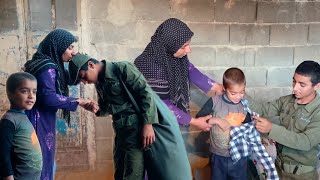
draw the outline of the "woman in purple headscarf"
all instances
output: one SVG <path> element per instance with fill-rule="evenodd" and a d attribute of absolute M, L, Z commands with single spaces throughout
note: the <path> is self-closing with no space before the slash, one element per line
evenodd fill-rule
<path fill-rule="evenodd" d="M 74 44 L 77 40 L 76 37 L 66 30 L 60 29 L 56 29 L 49 33 L 40 44 L 35 54 L 33 55 L 32 60 L 27 61 L 25 65 L 25 71 L 31 73 L 36 77 L 38 82 L 37 89 L 37 101 L 32 110 L 26 112 L 30 121 L 33 125 L 38 137 L 40 143 L 43 159 L 43 166 L 41 176 L 41 180 L 52 180 L 54 175 L 53 169 L 55 152 L 56 136 L 56 114 L 58 109 L 62 109 L 60 114 L 61 118 L 65 119 L 69 125 L 70 115 L 69 111 L 75 111 L 78 106 L 84 107 L 88 110 L 93 107 L 91 101 L 85 100 L 78 98 L 68 97 L 69 93 L 68 88 L 69 80 L 69 76 L 64 67 L 64 62 L 68 62 L 75 54 Z"/>
<path fill-rule="evenodd" d="M 142 54 L 135 59 L 135 64 L 145 77 L 150 85 L 153 89 L 174 113 L 180 125 L 184 125 L 191 124 L 207 132 L 211 126 L 205 121 L 212 117 L 208 116 L 196 118 L 192 118 L 189 112 L 190 90 L 190 83 L 192 83 L 206 93 L 210 91 L 215 91 L 216 94 L 220 94 L 224 91 L 222 85 L 209 78 L 200 72 L 193 64 L 189 62 L 187 54 L 191 52 L 190 43 L 193 33 L 186 24 L 179 20 L 174 18 L 170 18 L 162 23 L 157 29 L 154 35 L 152 36 L 151 41 L 147 46 Z"/>

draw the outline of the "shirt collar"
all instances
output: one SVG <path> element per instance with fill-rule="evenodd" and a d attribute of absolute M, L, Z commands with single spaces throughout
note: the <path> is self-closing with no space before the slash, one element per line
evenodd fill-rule
<path fill-rule="evenodd" d="M 309 103 L 304 106 L 304 108 L 305 108 L 307 112 L 312 112 L 316 107 L 320 105 L 320 98 L 318 93 L 316 92 L 315 98 Z M 298 105 L 295 101 L 294 106 L 296 110 L 298 107 Z"/>

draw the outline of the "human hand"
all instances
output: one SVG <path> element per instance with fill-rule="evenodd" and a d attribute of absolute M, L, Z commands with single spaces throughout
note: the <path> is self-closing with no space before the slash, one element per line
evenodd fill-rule
<path fill-rule="evenodd" d="M 272 124 L 268 119 L 257 116 L 254 116 L 254 119 L 256 119 L 255 121 L 255 125 L 257 130 L 262 133 L 268 133 L 270 132 L 272 128 Z"/>
<path fill-rule="evenodd" d="M 4 176 L 3 180 L 14 180 L 14 179 L 13 175 L 5 177 Z"/>
<path fill-rule="evenodd" d="M 207 119 L 208 120 L 213 116 L 211 115 L 207 115 L 207 116 L 196 118 L 192 118 L 190 122 L 190 125 L 196 126 L 198 128 L 203 131 L 209 131 L 212 126 L 212 125 L 207 123 Z"/>
<path fill-rule="evenodd" d="M 209 124 L 213 125 L 215 124 L 219 126 L 223 131 L 229 130 L 231 126 L 231 125 L 227 120 L 220 118 L 212 118 L 209 120 Z"/>
<path fill-rule="evenodd" d="M 84 109 L 89 111 L 95 113 L 99 110 L 99 107 L 97 103 L 91 99 L 90 98 L 88 99 L 83 99 L 79 98 L 78 100 L 79 104 L 80 107 L 84 108 Z"/>
<path fill-rule="evenodd" d="M 143 126 L 142 137 L 143 148 L 145 148 L 150 145 L 155 141 L 155 135 L 154 130 L 152 124 L 146 124 Z"/>
<path fill-rule="evenodd" d="M 224 93 L 224 88 L 222 84 L 216 82 L 214 83 L 213 84 L 213 85 L 211 89 L 212 90 L 215 92 L 215 95 L 220 95 Z"/>

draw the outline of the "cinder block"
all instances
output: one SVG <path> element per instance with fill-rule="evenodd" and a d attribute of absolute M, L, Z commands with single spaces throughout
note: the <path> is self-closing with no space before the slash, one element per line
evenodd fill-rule
<path fill-rule="evenodd" d="M 137 19 L 155 21 L 163 21 L 169 18 L 170 16 L 170 5 L 168 1 L 166 0 L 135 0 L 131 1 L 133 5 L 133 17 Z M 124 4 L 125 6 L 123 7 L 127 7 L 127 5 L 129 1 L 128 1 Z M 120 0 L 119 4 L 121 2 Z"/>
<path fill-rule="evenodd" d="M 137 0 L 127 1 L 105 0 L 104 1 L 98 0 L 94 0 L 89 2 L 90 14 L 91 18 L 98 19 L 110 19 L 110 21 L 119 21 L 117 22 L 125 21 L 146 20 L 159 21 L 163 21 L 170 17 L 170 6 L 168 1 L 164 0 Z"/>
<path fill-rule="evenodd" d="M 214 2 L 210 0 L 191 0 L 187 1 L 170 1 L 172 14 L 173 17 L 176 17 L 182 20 L 188 21 L 199 22 L 213 22 L 214 18 Z"/>
<path fill-rule="evenodd" d="M 246 47 L 244 54 L 245 52 L 244 56 L 245 60 L 245 64 L 243 65 L 248 66 L 254 66 L 255 62 L 255 59 L 256 53 L 255 49 L 247 48 Z"/>
<path fill-rule="evenodd" d="M 222 0 L 216 0 L 215 8 L 214 12 L 215 14 L 215 21 L 218 22 L 230 22 L 249 23 L 254 23 L 256 20 L 256 1 L 246 0 L 234 0 L 230 1 Z"/>
<path fill-rule="evenodd" d="M 56 13 L 56 17 L 55 21 L 56 23 L 56 27 L 71 30 L 77 30 L 77 0 L 66 0 L 68 1 L 62 0 L 55 0 Z"/>
<path fill-rule="evenodd" d="M 303 24 L 296 24 L 294 25 L 273 25 L 271 26 L 270 45 L 305 45 L 307 44 L 308 30 L 308 26 Z"/>
<path fill-rule="evenodd" d="M 289 23 L 296 22 L 296 3 L 294 2 L 274 2 L 276 1 L 267 2 L 261 1 L 263 2 L 258 2 L 257 19 L 258 23 Z"/>
<path fill-rule="evenodd" d="M 297 4 L 297 22 L 320 22 L 320 2 L 301 2 Z"/>
<path fill-rule="evenodd" d="M 1 0 L 0 3 L 0 33 L 10 31 L 17 29 L 19 25 L 18 22 L 17 12 L 16 1 L 8 0 Z"/>
<path fill-rule="evenodd" d="M 225 24 L 206 24 L 202 23 L 198 24 L 194 23 L 189 23 L 191 24 L 188 24 L 190 28 L 194 33 L 194 35 L 192 39 L 192 44 L 197 45 L 222 45 L 229 44 L 229 25 Z"/>
<path fill-rule="evenodd" d="M 298 65 L 302 62 L 306 60 L 312 60 L 317 62 L 320 63 L 320 46 L 309 46 L 307 47 L 295 47 L 294 58 L 294 65 Z"/>
<path fill-rule="evenodd" d="M 240 45 L 265 45 L 269 44 L 269 26 L 246 25 L 237 24 L 230 26 L 230 42 L 231 44 Z"/>
<path fill-rule="evenodd" d="M 30 19 L 30 26 L 31 30 L 35 31 L 39 31 L 52 30 L 53 25 L 52 24 L 51 2 L 51 1 L 52 0 L 29 0 L 28 3 L 29 3 Z"/>
<path fill-rule="evenodd" d="M 217 82 L 222 83 L 222 80 L 223 74 L 225 71 L 227 69 L 231 67 L 235 67 L 233 66 L 229 66 L 227 67 L 221 67 L 213 68 L 209 70 L 205 70 L 201 71 L 205 73 L 203 74 L 205 74 L 209 77 Z"/>
<path fill-rule="evenodd" d="M 272 87 L 288 87 L 292 85 L 292 78 L 295 68 L 295 67 L 291 67 L 286 68 L 269 68 L 267 74 L 267 86 Z"/>
<path fill-rule="evenodd" d="M 256 54 L 255 65 L 258 66 L 289 66 L 293 65 L 293 48 L 291 47 L 264 47 L 258 49 Z"/>
<path fill-rule="evenodd" d="M 215 56 L 216 55 L 215 50 L 214 48 L 206 47 L 192 47 L 192 52 L 188 55 L 190 62 L 191 62 L 197 67 L 212 67 L 214 66 Z"/>
<path fill-rule="evenodd" d="M 311 44 L 320 44 L 320 24 L 310 24 L 309 27 L 309 32 L 308 43 Z"/>
<path fill-rule="evenodd" d="M 156 22 L 148 21 L 138 21 L 136 25 L 136 27 L 135 31 L 132 32 L 130 32 L 135 34 L 135 37 L 132 43 L 133 44 L 139 46 L 145 47 L 151 40 L 151 38 L 154 34 L 159 25 L 163 22 L 161 21 Z"/>
<path fill-rule="evenodd" d="M 267 69 L 265 68 L 241 68 L 240 66 L 240 69 L 242 69 L 246 77 L 247 87 L 265 87 L 266 85 Z"/>
<path fill-rule="evenodd" d="M 279 98 L 279 97 L 287 95 L 292 94 L 292 88 L 290 87 L 275 88 L 269 87 L 265 87 L 267 88 L 253 88 L 254 93 L 254 97 L 253 95 L 254 100 L 262 102 L 268 102 L 273 101 Z"/>
<path fill-rule="evenodd" d="M 241 48 L 234 49 L 228 48 L 217 48 L 216 53 L 216 59 L 215 64 L 218 66 L 243 66 L 245 63 L 245 49 Z"/>
<path fill-rule="evenodd" d="M 105 20 L 101 20 L 95 19 L 90 21 L 90 28 L 89 32 L 91 32 L 91 42 L 95 44 L 101 43 L 110 44 L 129 44 L 135 39 L 136 23 L 132 22 L 128 22 L 122 25 L 117 24 L 113 24 Z"/>

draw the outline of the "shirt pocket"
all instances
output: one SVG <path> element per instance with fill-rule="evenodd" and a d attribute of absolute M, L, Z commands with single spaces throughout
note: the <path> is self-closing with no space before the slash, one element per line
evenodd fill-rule
<path fill-rule="evenodd" d="M 310 122 L 304 120 L 300 118 L 296 118 L 295 124 L 294 125 L 296 130 L 298 130 L 298 132 L 303 132 L 307 129 L 306 128 Z"/>
<path fill-rule="evenodd" d="M 122 92 L 122 88 L 120 82 L 115 82 L 111 84 L 110 85 L 110 90 L 111 96 L 119 96 Z"/>

